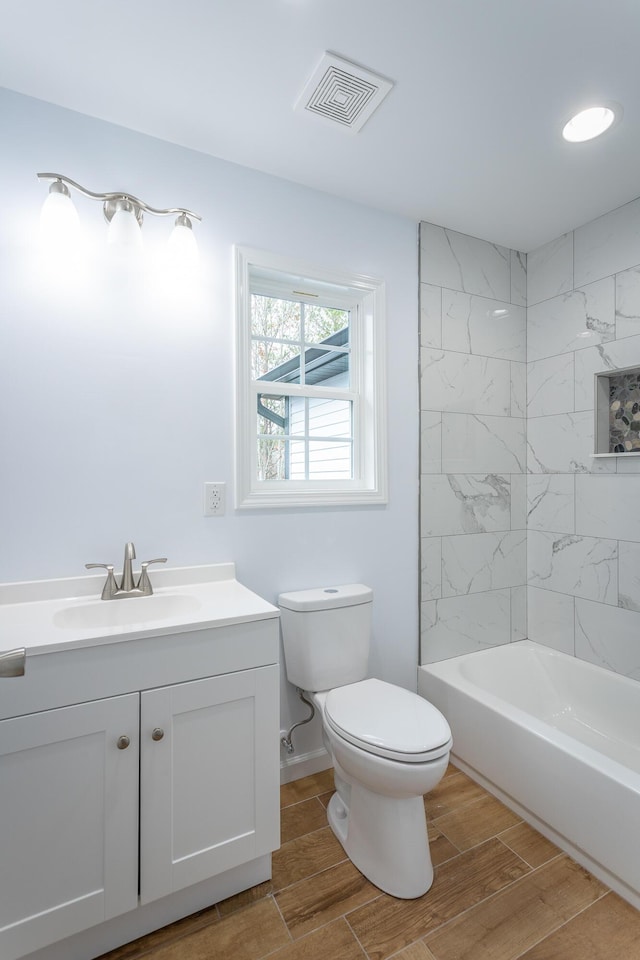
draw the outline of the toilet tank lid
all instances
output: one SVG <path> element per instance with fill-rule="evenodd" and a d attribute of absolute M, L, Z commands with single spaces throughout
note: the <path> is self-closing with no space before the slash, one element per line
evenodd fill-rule
<path fill-rule="evenodd" d="M 342 585 L 316 588 L 279 594 L 278 606 L 294 611 L 313 611 L 343 607 L 373 602 L 373 592 L 371 588 L 365 585 L 357 583 Z"/>

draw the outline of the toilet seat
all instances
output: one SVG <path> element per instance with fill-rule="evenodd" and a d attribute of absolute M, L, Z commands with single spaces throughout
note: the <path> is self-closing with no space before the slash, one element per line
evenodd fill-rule
<path fill-rule="evenodd" d="M 436 759 L 446 754 L 451 746 L 451 733 L 447 722 L 438 709 L 422 697 L 400 687 L 375 679 L 369 679 L 329 690 L 324 701 L 324 714 L 328 725 L 335 734 L 366 752 L 394 760 L 411 763 L 421 763 Z"/>

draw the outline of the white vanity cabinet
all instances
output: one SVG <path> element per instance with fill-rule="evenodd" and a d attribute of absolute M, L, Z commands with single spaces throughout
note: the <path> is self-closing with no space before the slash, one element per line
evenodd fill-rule
<path fill-rule="evenodd" d="M 141 699 L 140 892 L 142 904 L 162 897 L 262 855 L 279 846 L 279 838 L 273 834 L 274 803 L 279 797 L 273 787 L 273 733 L 273 704 L 277 703 L 278 671 L 274 665 L 143 692 Z"/>
<path fill-rule="evenodd" d="M 27 657 L 25 676 L 0 681 L 0 960 L 90 958 L 270 877 L 270 853 L 279 846 L 279 773 L 278 610 L 263 602 L 264 612 L 238 623 L 228 618 L 222 624 L 69 647 L 40 648 Z"/>
<path fill-rule="evenodd" d="M 0 958 L 11 960 L 116 915 L 135 908 L 137 902 L 138 716 L 138 695 L 132 694 L 0 721 Z M 132 740 L 127 750 L 119 750 L 115 743 L 127 731 Z"/>

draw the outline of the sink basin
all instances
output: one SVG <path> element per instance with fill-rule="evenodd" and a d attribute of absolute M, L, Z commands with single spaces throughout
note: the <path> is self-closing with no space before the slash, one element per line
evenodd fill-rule
<path fill-rule="evenodd" d="M 0 584 L 0 653 L 23 646 L 29 656 L 171 634 L 206 630 L 278 616 L 278 609 L 237 581 L 233 562 L 216 564 L 164 569 L 154 574 L 154 592 L 150 597 L 138 596 L 104 601 L 99 598 L 105 580 L 103 575 Z"/>
<path fill-rule="evenodd" d="M 104 601 L 98 600 L 76 604 L 57 610 L 52 618 L 57 627 L 72 629 L 84 628 L 93 629 L 121 627 L 155 621 L 178 619 L 187 616 L 193 616 L 201 608 L 201 603 L 196 597 L 185 594 L 173 593 L 169 594 L 154 594 L 148 597 L 138 597 Z"/>

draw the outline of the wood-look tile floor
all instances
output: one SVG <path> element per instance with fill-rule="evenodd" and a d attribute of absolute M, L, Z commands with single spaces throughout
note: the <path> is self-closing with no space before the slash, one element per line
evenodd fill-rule
<path fill-rule="evenodd" d="M 256 960 L 380 960 L 586 960 L 640 960 L 640 914 L 462 773 L 451 766 L 443 780 L 425 799 L 435 876 L 432 888 L 419 900 L 399 900 L 380 892 L 353 867 L 327 825 L 325 809 L 334 787 L 331 770 L 282 786 L 282 847 L 273 856 L 273 879 L 103 956 L 102 960 Z"/>

